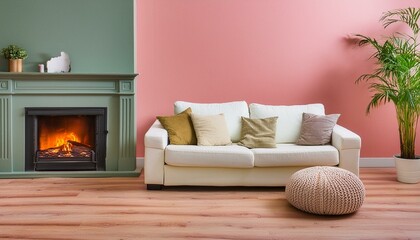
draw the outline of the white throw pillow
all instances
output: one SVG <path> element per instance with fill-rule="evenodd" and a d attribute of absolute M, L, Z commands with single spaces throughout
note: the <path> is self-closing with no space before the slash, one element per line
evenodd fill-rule
<path fill-rule="evenodd" d="M 249 118 L 249 112 L 247 103 L 244 101 L 240 101 L 221 103 L 194 103 L 182 101 L 177 101 L 174 105 L 175 114 L 181 113 L 181 112 L 190 107 L 192 109 L 192 113 L 196 114 L 207 115 L 215 115 L 223 113 L 224 114 L 230 137 L 231 141 L 235 142 L 239 141 L 240 137 L 241 129 L 241 117 L 245 117 Z"/>
<path fill-rule="evenodd" d="M 213 115 L 201 115 L 192 113 L 191 117 L 196 135 L 197 139 L 197 145 L 204 146 L 215 146 L 228 145 L 232 143 L 229 134 L 225 118 L 223 114 Z"/>
<path fill-rule="evenodd" d="M 267 105 L 253 103 L 249 105 L 250 115 L 251 118 L 261 118 L 278 117 L 277 123 L 276 134 L 276 143 L 295 143 L 300 135 L 302 122 L 302 113 L 310 113 L 320 115 L 325 115 L 324 105 L 320 104 L 296 105 L 283 106 Z"/>

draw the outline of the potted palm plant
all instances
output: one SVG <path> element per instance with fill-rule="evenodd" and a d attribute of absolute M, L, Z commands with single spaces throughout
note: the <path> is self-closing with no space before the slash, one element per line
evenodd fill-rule
<path fill-rule="evenodd" d="M 394 156 L 396 164 L 398 181 L 408 183 L 416 183 L 420 182 L 420 159 L 415 153 L 416 130 L 420 112 L 420 56 L 417 39 L 420 28 L 419 27 L 420 8 L 409 8 L 401 9 L 385 12 L 382 16 L 380 20 L 385 28 L 393 24 L 402 23 L 409 27 L 410 33 L 402 33 L 398 32 L 392 35 L 387 37 L 382 41 L 366 36 L 358 34 L 359 40 L 358 42 L 360 46 L 370 46 L 375 50 L 372 56 L 376 61 L 376 67 L 372 73 L 364 74 L 359 77 L 356 82 L 367 82 L 369 89 L 373 94 L 367 108 L 367 114 L 372 109 L 386 103 L 391 102 L 395 105 L 399 134 L 400 150 L 400 154 Z"/>
<path fill-rule="evenodd" d="M 10 45 L 7 47 L 2 49 L 1 53 L 2 53 L 5 58 L 9 60 L 9 72 L 22 72 L 22 69 L 23 59 L 27 58 L 27 54 L 26 50 L 15 45 Z"/>

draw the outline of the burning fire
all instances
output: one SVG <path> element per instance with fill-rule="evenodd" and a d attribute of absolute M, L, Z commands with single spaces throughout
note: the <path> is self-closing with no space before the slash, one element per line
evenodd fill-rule
<path fill-rule="evenodd" d="M 40 149 L 38 157 L 41 158 L 71 158 L 75 157 L 84 158 L 91 158 L 92 156 L 91 146 L 83 143 L 81 143 L 80 137 L 73 132 L 68 133 L 67 131 L 63 133 L 54 133 L 49 135 L 40 142 L 42 147 L 44 143 L 46 147 Z"/>
<path fill-rule="evenodd" d="M 56 145 L 54 146 L 58 147 L 65 144 L 66 143 L 70 140 L 73 141 L 80 142 L 80 139 L 72 132 L 70 133 L 65 133 L 60 136 L 56 136 Z"/>
<path fill-rule="evenodd" d="M 47 147 L 43 149 L 40 149 L 38 157 L 41 158 L 71 158 L 75 157 L 88 158 L 92 158 L 92 152 L 90 146 L 82 143 L 79 137 L 74 132 L 66 133 L 55 133 L 50 135 L 41 142 L 51 142 L 51 145 L 47 145 Z"/>
<path fill-rule="evenodd" d="M 50 135 L 46 138 L 42 139 L 40 143 L 40 149 L 42 150 L 50 148 L 59 148 L 59 150 L 66 152 L 71 152 L 72 150 L 72 142 L 81 142 L 80 138 L 73 132 L 67 133 L 69 132 L 65 132 L 63 133 L 56 133 L 52 135 Z"/>
<path fill-rule="evenodd" d="M 40 116 L 38 120 L 38 146 L 37 153 L 39 158 L 53 159 L 58 158 L 71 158 L 75 157 L 80 158 L 89 158 L 92 156 L 93 146 L 95 144 L 94 125 L 91 117 L 81 116 Z"/>
<path fill-rule="evenodd" d="M 72 132 L 70 133 L 66 133 L 56 138 L 56 147 L 60 147 L 62 151 L 67 152 L 71 152 L 72 150 L 72 145 L 70 141 L 76 142 L 80 142 L 80 139 Z"/>

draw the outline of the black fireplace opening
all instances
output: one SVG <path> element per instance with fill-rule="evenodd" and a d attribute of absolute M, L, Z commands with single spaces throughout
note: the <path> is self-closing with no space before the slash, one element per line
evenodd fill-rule
<path fill-rule="evenodd" d="M 107 123 L 107 108 L 70 107 L 66 108 L 38 107 L 33 108 L 25 108 L 25 171 L 93 171 L 105 171 Z"/>

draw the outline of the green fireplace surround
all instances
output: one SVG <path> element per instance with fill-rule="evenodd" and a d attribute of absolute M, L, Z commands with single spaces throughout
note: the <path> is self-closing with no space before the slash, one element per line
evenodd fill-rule
<path fill-rule="evenodd" d="M 137 74 L 79 74 L 65 73 L 61 74 L 41 73 L 0 73 L 0 178 L 62 177 L 98 177 L 139 176 L 139 171 L 136 167 L 135 147 L 136 143 L 135 134 L 135 87 L 134 80 Z M 108 134 L 106 140 L 106 146 L 105 171 L 25 171 L 25 111 L 26 107 L 101 107 L 107 109 L 107 126 Z"/>

